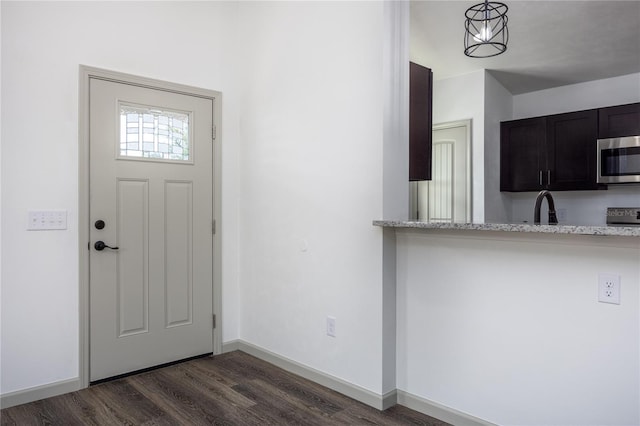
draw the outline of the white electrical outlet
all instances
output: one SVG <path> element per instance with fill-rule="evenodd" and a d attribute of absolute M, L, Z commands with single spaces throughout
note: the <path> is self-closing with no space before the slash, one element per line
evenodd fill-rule
<path fill-rule="evenodd" d="M 331 316 L 328 316 L 326 322 L 326 334 L 331 337 L 336 337 L 336 318 Z"/>
<path fill-rule="evenodd" d="M 607 273 L 600 273 L 598 276 L 598 301 L 604 303 L 616 304 L 620 305 L 620 276 L 615 274 Z"/>

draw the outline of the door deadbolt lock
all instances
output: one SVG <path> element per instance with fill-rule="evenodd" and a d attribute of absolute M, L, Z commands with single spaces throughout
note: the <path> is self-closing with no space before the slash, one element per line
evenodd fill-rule
<path fill-rule="evenodd" d="M 96 229 L 100 230 L 104 229 L 105 225 L 105 222 L 102 220 L 97 220 L 94 225 Z"/>

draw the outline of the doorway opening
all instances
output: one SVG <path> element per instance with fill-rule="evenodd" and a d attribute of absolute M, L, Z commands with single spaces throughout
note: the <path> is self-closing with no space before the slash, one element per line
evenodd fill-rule
<path fill-rule="evenodd" d="M 466 223 L 471 222 L 472 207 L 471 202 L 471 119 L 433 125 L 432 137 L 432 180 L 426 181 L 410 182 L 410 220 L 429 222 L 456 223 Z"/>

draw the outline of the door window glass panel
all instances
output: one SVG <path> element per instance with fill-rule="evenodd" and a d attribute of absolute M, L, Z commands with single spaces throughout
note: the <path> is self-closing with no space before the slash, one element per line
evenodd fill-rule
<path fill-rule="evenodd" d="M 118 157 L 130 159 L 188 162 L 192 162 L 192 142 L 190 129 L 191 121 L 189 112 L 184 112 L 158 109 L 151 107 L 123 103 L 119 103 L 120 113 L 120 135 Z"/>

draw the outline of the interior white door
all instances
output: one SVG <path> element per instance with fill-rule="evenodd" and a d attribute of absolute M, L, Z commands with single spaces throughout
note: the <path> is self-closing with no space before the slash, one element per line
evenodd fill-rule
<path fill-rule="evenodd" d="M 435 125 L 432 135 L 432 180 L 416 182 L 412 190 L 412 204 L 416 205 L 418 220 L 431 222 L 462 223 L 471 221 L 471 206 L 469 158 L 469 135 L 470 127 L 467 122 Z"/>
<path fill-rule="evenodd" d="M 193 96 L 117 82 L 91 78 L 89 87 L 90 151 L 90 334 L 90 382 L 190 357 L 213 352 L 212 270 L 213 170 L 212 136 L 213 120 L 213 99 Z"/>

